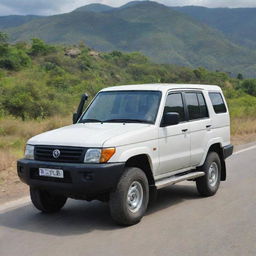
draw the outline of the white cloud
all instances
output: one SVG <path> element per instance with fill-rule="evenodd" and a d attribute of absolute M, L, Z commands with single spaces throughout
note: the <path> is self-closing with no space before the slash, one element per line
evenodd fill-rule
<path fill-rule="evenodd" d="M 68 12 L 77 8 L 81 6 L 82 6 L 93 3 L 99 3 L 112 6 L 114 7 L 118 7 L 130 1 L 124 0 L 74 0 L 71 2 L 65 3 L 61 8 L 61 12 Z M 1 0 L 0 1 L 1 3 Z"/>
<path fill-rule="evenodd" d="M 92 3 L 100 3 L 116 7 L 124 4 L 130 1 L 126 0 L 71 0 L 73 1 L 67 0 L 0 0 L 0 15 L 19 14 L 27 14 L 50 15 L 52 14 L 68 12 L 78 7 Z M 238 7 L 256 7 L 256 0 L 156 0 L 157 2 L 162 3 L 166 5 L 173 6 L 196 5 L 200 6 L 213 7 L 231 7 L 235 8 Z"/>
<path fill-rule="evenodd" d="M 14 14 L 38 14 L 42 15 L 54 13 L 59 12 L 63 3 L 66 4 L 70 1 L 66 0 L 53 0 L 55 1 L 47 0 L 0 0 L 1 13 L 3 13 L 3 10 L 7 8 L 8 12 L 11 10 L 13 15 Z"/>
<path fill-rule="evenodd" d="M 256 1 L 254 0 L 160 0 L 158 1 L 167 5 L 175 6 L 192 5 L 202 6 L 209 7 L 228 7 L 232 8 L 243 7 L 256 7 Z"/>
<path fill-rule="evenodd" d="M 0 2 L 0 16 L 14 14 L 12 9 L 4 5 L 3 6 Z"/>

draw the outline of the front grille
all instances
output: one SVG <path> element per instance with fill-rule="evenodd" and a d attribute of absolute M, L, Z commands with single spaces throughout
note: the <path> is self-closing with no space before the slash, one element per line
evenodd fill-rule
<path fill-rule="evenodd" d="M 57 162 L 76 163 L 81 163 L 83 162 L 86 149 L 81 147 L 74 147 L 54 146 L 35 146 L 35 160 L 44 161 Z M 53 154 L 54 150 L 59 150 L 59 154 L 60 153 L 58 157 L 54 157 Z"/>

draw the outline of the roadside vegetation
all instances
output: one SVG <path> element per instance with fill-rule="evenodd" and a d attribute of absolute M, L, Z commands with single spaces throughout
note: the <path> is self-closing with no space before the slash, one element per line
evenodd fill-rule
<path fill-rule="evenodd" d="M 125 53 L 117 51 L 104 53 L 94 51 L 82 43 L 70 46 L 50 45 L 39 39 L 35 38 L 29 43 L 21 42 L 14 44 L 9 44 L 7 35 L 0 32 L 0 171 L 5 169 L 12 165 L 18 157 L 22 156 L 26 140 L 33 135 L 71 123 L 71 116 L 76 108 L 82 93 L 87 92 L 91 98 L 101 89 L 107 86 L 124 84 L 161 83 L 196 83 L 217 84 L 221 86 L 227 98 L 232 119 L 232 136 L 242 138 L 256 135 L 256 79 L 250 79 L 244 80 L 242 73 L 235 79 L 222 72 L 211 72 L 203 68 L 192 69 L 173 65 L 162 65 L 153 63 L 140 53 Z"/>

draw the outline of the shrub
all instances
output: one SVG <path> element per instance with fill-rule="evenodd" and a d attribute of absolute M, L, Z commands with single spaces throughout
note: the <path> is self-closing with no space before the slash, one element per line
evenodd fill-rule
<path fill-rule="evenodd" d="M 41 83 L 37 81 L 32 81 L 28 82 L 17 84 L 19 85 L 13 84 L 11 86 L 7 86 L 3 89 L 4 95 L 2 102 L 3 108 L 10 114 L 14 116 L 21 117 L 23 120 L 28 119 L 44 118 L 58 114 L 63 114 L 67 110 L 68 106 L 64 104 L 68 103 L 65 96 L 57 94 L 54 90 Z"/>
<path fill-rule="evenodd" d="M 23 67 L 27 67 L 30 63 L 31 61 L 29 57 L 26 53 L 25 51 L 18 49 L 14 47 L 8 47 L 6 51 L 0 58 L 0 68 L 8 69 L 9 70 L 13 70 L 17 71 L 23 68 Z"/>
<path fill-rule="evenodd" d="M 248 80 L 244 80 L 241 85 L 240 88 L 245 92 L 253 96 L 256 96 L 256 79 L 246 79 Z"/>
<path fill-rule="evenodd" d="M 32 41 L 32 45 L 30 50 L 30 54 L 33 56 L 42 56 L 46 55 L 55 50 L 55 47 L 47 45 L 45 42 L 37 38 L 33 38 Z"/>
<path fill-rule="evenodd" d="M 125 53 L 118 51 L 94 55 L 90 54 L 90 49 L 83 45 L 79 47 L 80 54 L 75 59 L 64 55 L 68 46 L 52 46 L 37 38 L 32 39 L 32 45 L 24 43 L 12 45 L 8 44 L 5 37 L 0 32 L 0 47 L 5 50 L 0 52 L 0 118 L 8 114 L 16 117 L 20 117 L 24 120 L 31 119 L 46 118 L 57 114 L 60 115 L 72 112 L 78 104 L 81 94 L 87 92 L 92 97 L 101 89 L 107 86 L 111 86 L 123 84 L 146 83 L 194 83 L 217 84 L 222 87 L 229 103 L 232 117 L 251 116 L 255 116 L 256 111 L 255 106 L 256 86 L 256 80 L 242 80 L 230 78 L 226 73 L 216 72 L 212 72 L 202 68 L 193 69 L 185 67 L 180 67 L 173 65 L 167 65 L 155 64 L 149 61 L 146 57 L 139 53 Z M 10 70 L 18 72 L 9 72 Z M 33 65 L 29 64 L 33 61 Z"/>

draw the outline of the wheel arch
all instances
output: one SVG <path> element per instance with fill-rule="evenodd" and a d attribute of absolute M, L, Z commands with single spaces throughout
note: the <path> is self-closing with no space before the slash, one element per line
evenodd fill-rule
<path fill-rule="evenodd" d="M 221 181 L 225 181 L 226 179 L 226 165 L 223 153 L 223 148 L 221 143 L 220 142 L 216 143 L 215 143 L 210 146 L 205 157 L 204 162 L 206 158 L 210 151 L 211 152 L 215 152 L 219 155 L 221 163 Z"/>
<path fill-rule="evenodd" d="M 125 167 L 136 167 L 141 169 L 146 175 L 150 186 L 154 186 L 155 184 L 154 178 L 153 176 L 152 167 L 151 163 L 150 158 L 147 154 L 141 154 L 130 157 L 127 161 L 126 160 Z"/>

